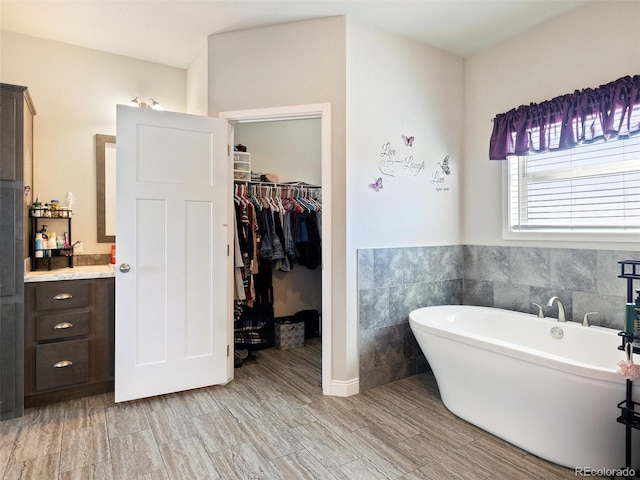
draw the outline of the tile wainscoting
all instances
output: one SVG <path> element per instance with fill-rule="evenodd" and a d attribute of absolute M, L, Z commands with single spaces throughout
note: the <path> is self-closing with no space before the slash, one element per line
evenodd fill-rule
<path fill-rule="evenodd" d="M 428 365 L 409 327 L 408 316 L 411 310 L 424 306 L 446 304 L 461 304 L 463 299 L 463 246 L 433 246 L 427 247 L 393 248 L 360 250 L 358 254 L 360 383 L 361 391 L 417 374 L 428 370 Z"/>
<path fill-rule="evenodd" d="M 582 322 L 584 313 L 597 311 L 598 315 L 590 317 L 591 324 L 623 329 L 626 282 L 618 278 L 620 267 L 617 262 L 623 259 L 640 259 L 640 251 L 628 251 L 492 246 L 455 245 L 441 246 L 370 249 L 358 250 L 360 385 L 361 391 L 426 371 L 429 367 L 417 344 L 408 324 L 408 315 L 411 310 L 425 306 L 447 304 L 480 305 L 534 313 L 533 302 L 543 305 L 547 316 L 557 317 L 557 308 L 546 307 L 547 300 L 555 294 L 560 297 L 565 307 L 567 319 Z"/>

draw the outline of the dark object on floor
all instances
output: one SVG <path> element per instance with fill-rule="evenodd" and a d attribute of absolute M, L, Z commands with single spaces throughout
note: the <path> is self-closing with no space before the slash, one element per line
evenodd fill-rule
<path fill-rule="evenodd" d="M 321 336 L 320 313 L 316 310 L 303 310 L 298 312 L 294 315 L 294 319 L 298 322 L 301 321 L 305 323 L 305 338 L 315 338 Z"/>
<path fill-rule="evenodd" d="M 239 319 L 234 322 L 234 341 L 235 349 L 261 350 L 261 349 L 273 347 L 275 343 L 274 324 L 273 319 L 268 311 L 266 313 L 264 307 L 258 306 L 252 308 L 242 304 L 242 310 L 239 316 Z"/>
<path fill-rule="evenodd" d="M 238 368 L 241 367 L 246 358 L 250 355 L 249 354 L 248 350 L 244 349 L 236 349 L 234 352 L 234 368 Z"/>

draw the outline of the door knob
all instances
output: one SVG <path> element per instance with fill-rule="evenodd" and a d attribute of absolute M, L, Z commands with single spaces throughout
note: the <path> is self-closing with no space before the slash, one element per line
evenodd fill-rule
<path fill-rule="evenodd" d="M 130 265 L 127 263 L 122 263 L 119 268 L 119 269 L 122 273 L 126 273 L 130 271 Z"/>

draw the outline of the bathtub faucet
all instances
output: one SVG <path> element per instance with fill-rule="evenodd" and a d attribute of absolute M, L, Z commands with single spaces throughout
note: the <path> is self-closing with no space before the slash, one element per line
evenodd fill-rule
<path fill-rule="evenodd" d="M 552 306 L 553 306 L 554 301 L 557 302 L 558 310 L 558 321 L 561 322 L 566 322 L 565 313 L 564 307 L 559 297 L 555 296 L 554 296 L 549 299 L 547 306 L 551 307 Z"/>
<path fill-rule="evenodd" d="M 532 303 L 532 305 L 536 306 L 538 308 L 538 312 L 537 314 L 538 318 L 544 318 L 544 313 L 543 308 L 540 304 L 536 303 Z"/>

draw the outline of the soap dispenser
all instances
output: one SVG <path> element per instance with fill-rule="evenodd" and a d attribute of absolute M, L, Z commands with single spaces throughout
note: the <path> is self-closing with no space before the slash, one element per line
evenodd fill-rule
<path fill-rule="evenodd" d="M 49 256 L 49 252 L 47 251 L 48 245 L 48 234 L 46 230 L 47 225 L 42 225 L 42 227 L 40 231 L 39 232 L 41 236 L 42 246 L 43 251 L 42 252 L 42 256 L 45 257 Z"/>

